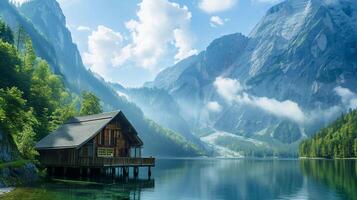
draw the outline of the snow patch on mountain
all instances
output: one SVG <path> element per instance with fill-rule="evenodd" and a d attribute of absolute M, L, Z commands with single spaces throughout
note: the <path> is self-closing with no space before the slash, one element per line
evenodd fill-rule
<path fill-rule="evenodd" d="M 9 0 L 10 3 L 12 3 L 17 6 L 20 6 L 25 3 L 32 1 L 33 0 Z"/>

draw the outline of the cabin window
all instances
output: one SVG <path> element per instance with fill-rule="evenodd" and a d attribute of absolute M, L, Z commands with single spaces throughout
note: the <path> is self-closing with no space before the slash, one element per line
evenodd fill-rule
<path fill-rule="evenodd" d="M 97 152 L 97 156 L 100 157 L 113 157 L 114 155 L 114 149 L 112 148 L 98 148 Z"/>

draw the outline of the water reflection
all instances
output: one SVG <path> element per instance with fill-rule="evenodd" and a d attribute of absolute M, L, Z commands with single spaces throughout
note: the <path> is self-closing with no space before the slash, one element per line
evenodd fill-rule
<path fill-rule="evenodd" d="M 303 177 L 300 173 L 299 168 L 298 161 L 260 160 L 220 160 L 213 159 L 209 160 L 163 160 L 159 161 L 155 170 L 155 176 L 157 180 L 155 190 L 151 192 L 150 197 L 158 197 L 162 196 L 169 197 L 173 195 L 182 199 L 275 199 L 285 195 L 298 192 L 303 184 Z"/>
<path fill-rule="evenodd" d="M 18 188 L 13 192 L 3 197 L 2 199 L 10 200 L 24 200 L 28 199 L 35 200 L 85 200 L 89 199 L 108 200 L 120 200 L 124 199 L 141 200 L 141 190 L 144 189 L 154 188 L 155 182 L 154 180 L 113 180 L 107 179 L 95 180 L 98 182 L 81 182 L 77 180 L 56 180 L 49 181 L 45 183 L 42 183 L 34 187 L 30 187 Z"/>
<path fill-rule="evenodd" d="M 124 181 L 120 179 L 114 179 L 94 180 L 101 184 L 74 183 L 70 181 L 62 182 L 50 182 L 31 188 L 20 188 L 16 191 L 4 197 L 4 199 L 49 199 L 53 200 L 62 199 L 68 200 L 75 199 L 95 199 L 106 200 L 129 199 L 199 199 L 247 199 L 251 200 L 284 199 L 314 199 L 318 200 L 357 199 L 357 172 L 356 161 L 341 160 L 337 161 L 315 160 L 242 160 L 212 159 L 158 159 L 153 172 L 154 180 L 147 180 L 147 172 L 141 171 L 139 180 L 132 180 Z"/>
<path fill-rule="evenodd" d="M 357 199 L 357 167 L 356 160 L 301 160 L 300 163 L 301 170 L 305 176 L 310 178 L 317 183 L 321 183 L 340 194 L 341 198 L 346 199 Z"/>

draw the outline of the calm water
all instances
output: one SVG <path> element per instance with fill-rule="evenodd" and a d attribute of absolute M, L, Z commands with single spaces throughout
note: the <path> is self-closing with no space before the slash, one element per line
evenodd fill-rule
<path fill-rule="evenodd" d="M 247 199 L 251 200 L 258 199 L 314 199 L 318 200 L 351 199 L 357 199 L 357 168 L 356 161 L 347 161 L 303 160 L 238 160 L 216 159 L 159 159 L 153 173 L 153 179 L 149 181 L 145 180 L 147 172 L 143 168 L 140 172 L 141 180 L 124 183 L 116 181 L 98 185 L 56 182 L 50 182 L 31 188 L 19 188 L 2 198 L 7 199 L 32 199 L 36 200 L 47 199 L 55 200 L 60 199 L 68 200 L 97 199 L 157 199 L 161 200 L 172 199 Z"/>

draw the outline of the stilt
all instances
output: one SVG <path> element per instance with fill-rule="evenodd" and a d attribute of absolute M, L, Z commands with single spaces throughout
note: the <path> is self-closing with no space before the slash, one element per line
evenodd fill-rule
<path fill-rule="evenodd" d="M 138 178 L 139 172 L 139 168 L 137 167 L 135 167 L 134 166 L 133 171 L 134 178 Z"/>
<path fill-rule="evenodd" d="M 151 167 L 149 165 L 148 170 L 148 179 L 151 179 Z"/>
<path fill-rule="evenodd" d="M 64 167 L 63 170 L 63 176 L 66 176 L 67 174 L 67 167 Z"/>
<path fill-rule="evenodd" d="M 87 176 L 91 176 L 91 169 L 89 168 L 87 168 Z"/>
<path fill-rule="evenodd" d="M 115 168 L 113 166 L 111 169 L 111 173 L 112 179 L 115 175 Z"/>
<path fill-rule="evenodd" d="M 123 177 L 126 178 L 127 176 L 127 171 L 126 167 L 123 167 Z"/>

